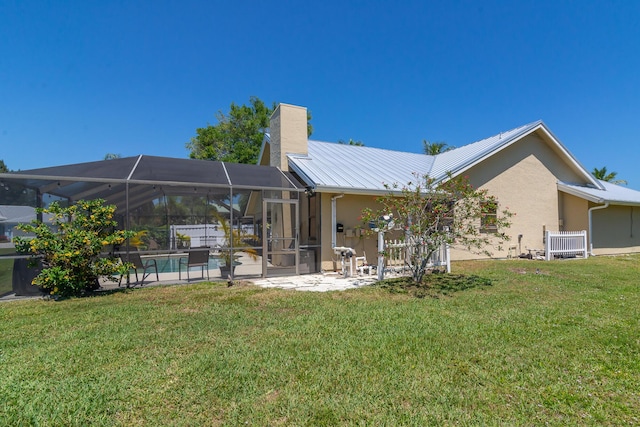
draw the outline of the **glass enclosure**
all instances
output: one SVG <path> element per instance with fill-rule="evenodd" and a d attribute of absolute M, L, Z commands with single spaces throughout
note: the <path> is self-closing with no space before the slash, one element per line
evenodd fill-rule
<path fill-rule="evenodd" d="M 209 248 L 209 274 L 211 278 L 247 278 L 317 271 L 315 241 L 309 246 L 309 198 L 294 176 L 271 167 L 182 159 L 141 156 L 75 165 L 0 174 L 0 296 L 22 287 L 21 292 L 28 292 L 28 285 L 37 271 L 27 266 L 26 257 L 16 252 L 11 240 L 22 233 L 15 226 L 38 218 L 35 207 L 46 207 L 54 201 L 64 204 L 99 198 L 117 206 L 117 221 L 120 228 L 136 231 L 136 235 L 121 247 L 105 247 L 105 253 L 122 254 L 132 251 L 138 251 L 142 258 L 153 258 L 157 262 L 161 281 L 178 279 L 179 259 L 195 248 Z M 306 228 L 301 246 L 300 200 L 305 200 L 302 221 Z"/>

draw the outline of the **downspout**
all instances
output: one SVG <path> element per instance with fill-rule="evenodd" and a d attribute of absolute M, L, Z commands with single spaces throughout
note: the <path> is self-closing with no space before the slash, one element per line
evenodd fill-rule
<path fill-rule="evenodd" d="M 331 197 L 331 210 L 332 230 L 332 234 L 331 249 L 335 248 L 337 245 L 337 229 L 336 206 L 336 200 L 343 197 L 344 193 Z"/>
<path fill-rule="evenodd" d="M 605 202 L 605 204 L 600 206 L 596 206 L 588 209 L 588 217 L 589 239 L 589 248 L 590 256 L 595 256 L 594 252 L 593 252 L 592 223 L 592 211 L 597 210 L 604 209 L 608 207 L 609 207 L 609 202 Z"/>

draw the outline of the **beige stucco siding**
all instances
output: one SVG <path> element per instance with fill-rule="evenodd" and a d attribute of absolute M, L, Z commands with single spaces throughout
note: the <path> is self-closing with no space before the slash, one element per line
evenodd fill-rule
<path fill-rule="evenodd" d="M 640 251 L 640 207 L 624 206 L 610 206 L 605 209 L 593 210 L 592 215 L 593 243 L 594 252 L 596 255 L 625 253 L 636 252 Z M 589 204 L 591 207 L 600 205 Z"/>
<path fill-rule="evenodd" d="M 559 191 L 560 209 L 559 217 L 562 221 L 563 225 L 560 229 L 563 231 L 575 231 L 588 230 L 588 214 L 589 204 L 587 200 L 565 193 Z"/>
<path fill-rule="evenodd" d="M 510 246 L 514 246 L 517 253 L 528 253 L 527 249 L 544 250 L 544 231 L 588 229 L 587 213 L 588 207 L 585 201 L 567 194 L 560 194 L 557 187 L 557 181 L 584 183 L 584 176 L 578 174 L 568 159 L 564 158 L 554 146 L 549 144 L 545 136 L 534 133 L 525 137 L 464 172 L 475 187 L 487 190 L 499 200 L 500 209 L 505 208 L 516 214 L 511 218 L 512 226 L 506 232 L 512 238 L 499 250 L 495 248 L 491 249 L 494 257 L 506 257 Z M 354 230 L 361 225 L 358 219 L 364 206 L 375 207 L 374 197 L 347 195 L 337 200 L 337 222 L 344 225 L 345 230 Z M 322 194 L 321 220 L 322 224 L 322 268 L 326 270 L 334 269 L 334 255 L 331 249 L 331 197 L 336 194 Z M 377 242 L 375 236 L 359 236 L 354 232 L 352 237 L 346 233 L 337 235 L 337 245 L 352 247 L 359 256 L 365 251 L 369 262 L 374 262 L 377 255 Z M 468 259 L 481 257 L 458 248 L 452 248 L 452 259 Z M 640 225 L 640 208 L 638 212 Z"/>
<path fill-rule="evenodd" d="M 479 188 L 486 189 L 498 199 L 501 209 L 505 208 L 514 213 L 511 226 L 507 233 L 511 238 L 502 252 L 496 250 L 493 256 L 506 256 L 508 246 L 516 246 L 516 251 L 522 253 L 529 249 L 544 250 L 544 230 L 559 231 L 560 207 L 558 197 L 557 183 L 559 179 L 570 182 L 580 181 L 581 177 L 577 176 L 545 141 L 536 134 L 532 134 L 515 143 L 470 169 L 467 173 L 472 184 Z M 454 251 L 453 258 L 469 258 L 469 256 Z"/>
<path fill-rule="evenodd" d="M 377 236 L 371 236 L 358 231 L 363 225 L 360 219 L 362 209 L 366 207 L 376 208 L 375 196 L 346 195 L 336 200 L 336 215 L 337 223 L 343 224 L 345 232 L 336 234 L 336 245 L 353 248 L 358 256 L 362 256 L 366 252 L 368 262 L 374 264 L 377 258 Z M 336 258 L 331 247 L 332 236 L 331 211 L 331 198 L 337 194 L 323 193 L 321 204 L 322 256 L 322 270 L 330 271 L 340 267 L 335 264 Z"/>

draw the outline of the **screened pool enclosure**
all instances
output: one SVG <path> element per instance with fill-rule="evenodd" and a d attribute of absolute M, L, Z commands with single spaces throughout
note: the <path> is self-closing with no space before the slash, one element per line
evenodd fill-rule
<path fill-rule="evenodd" d="M 104 249 L 119 254 L 135 251 L 144 259 L 156 259 L 161 281 L 177 279 L 177 260 L 195 249 L 208 249 L 211 260 L 208 269 L 211 278 L 265 277 L 279 275 L 316 272 L 318 242 L 299 242 L 301 219 L 301 199 L 305 201 L 303 211 L 308 210 L 309 201 L 304 188 L 292 174 L 274 167 L 148 156 L 138 156 L 0 174 L 0 295 L 10 291 L 29 274 L 18 266 L 25 257 L 15 252 L 11 239 L 21 234 L 16 225 L 36 219 L 35 207 L 46 207 L 54 201 L 64 204 L 71 204 L 79 200 L 103 199 L 117 207 L 116 218 L 120 228 L 135 231 L 137 236 L 121 247 Z M 198 276 L 199 271 L 192 271 L 191 276 Z"/>

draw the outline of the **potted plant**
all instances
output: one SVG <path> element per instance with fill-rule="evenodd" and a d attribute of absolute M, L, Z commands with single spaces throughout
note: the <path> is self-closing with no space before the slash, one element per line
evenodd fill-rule
<path fill-rule="evenodd" d="M 220 218 L 220 223 L 223 229 L 227 249 L 221 249 L 220 258 L 224 263 L 219 266 L 222 278 L 227 278 L 234 271 L 236 266 L 242 264 L 237 260 L 240 257 L 239 252 L 243 252 L 255 261 L 258 259 L 258 252 L 252 246 L 250 242 L 258 239 L 257 236 L 245 232 L 241 229 L 232 228 L 229 222 L 225 218 Z"/>
<path fill-rule="evenodd" d="M 182 249 L 189 248 L 191 244 L 191 237 L 187 235 L 182 234 L 178 232 L 176 232 L 176 236 L 177 246 L 178 249 Z"/>

